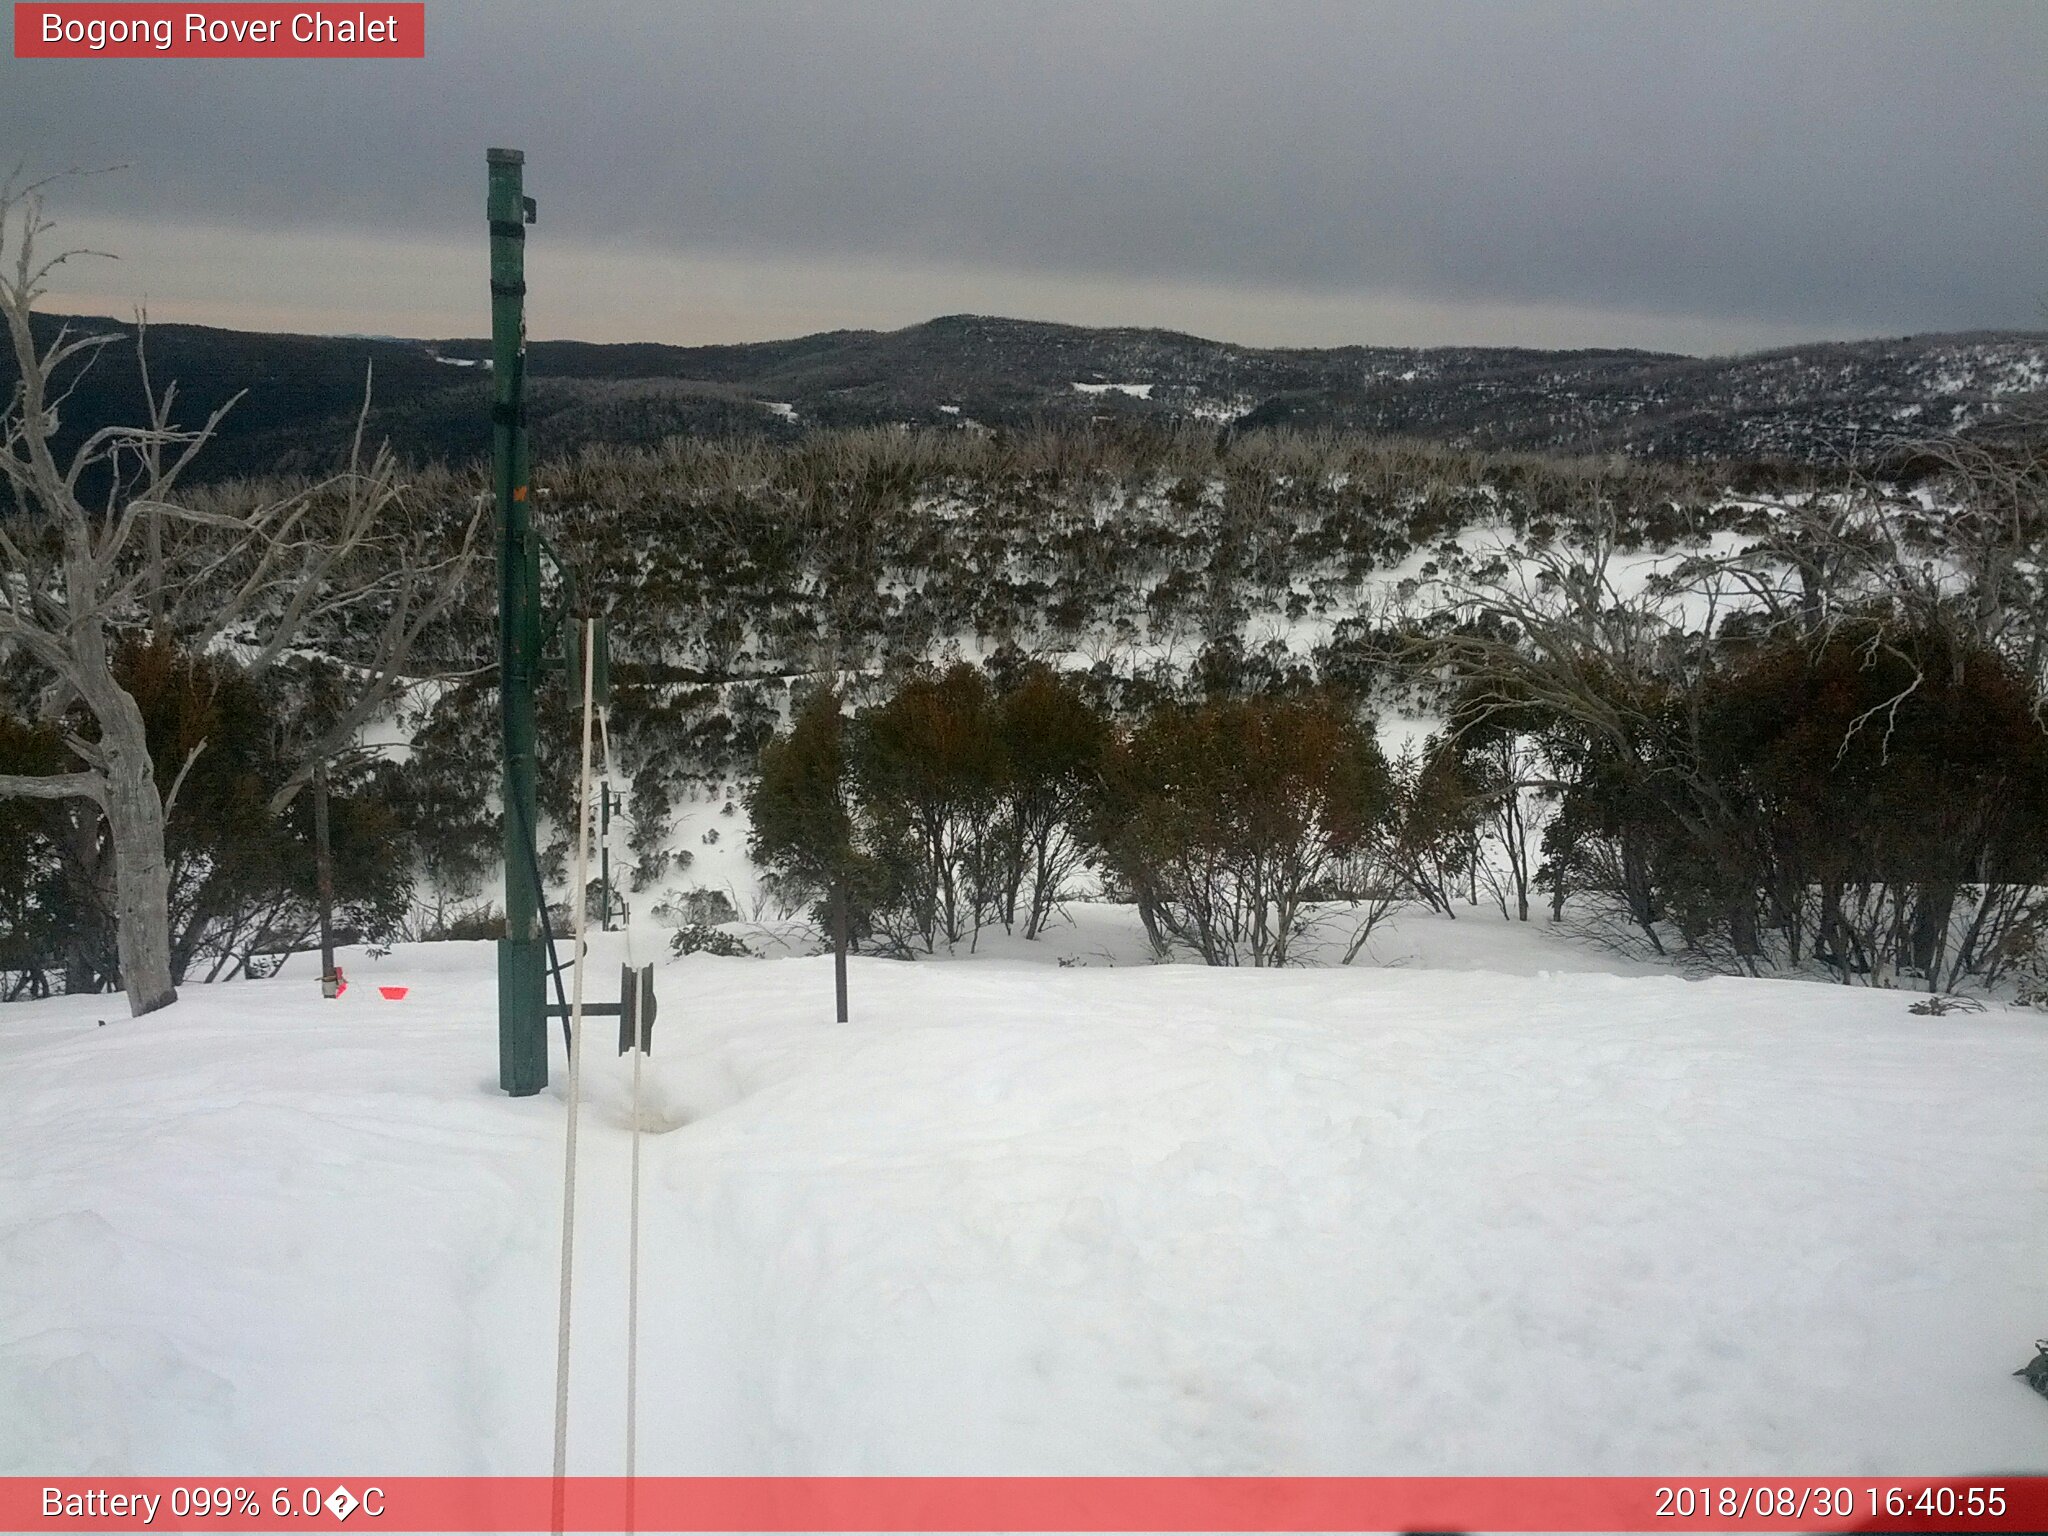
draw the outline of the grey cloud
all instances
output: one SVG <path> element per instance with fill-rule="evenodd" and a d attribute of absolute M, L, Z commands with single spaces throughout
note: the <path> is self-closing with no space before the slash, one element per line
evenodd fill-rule
<path fill-rule="evenodd" d="M 37 165 L 129 161 L 132 171 L 75 191 L 81 212 L 271 230 L 313 228 L 459 242 L 475 233 L 485 144 L 522 144 L 551 235 L 588 250 L 677 248 L 724 260 L 903 263 L 1030 275 L 1041 300 L 1048 281 L 1182 285 L 1205 292 L 1403 294 L 1421 306 L 1532 307 L 1724 323 L 1729 334 L 1858 334 L 2040 323 L 2048 286 L 2048 8 L 2039 5 L 1146 3 L 474 4 L 432 0 L 424 63 L 0 62 L 0 137 Z"/>

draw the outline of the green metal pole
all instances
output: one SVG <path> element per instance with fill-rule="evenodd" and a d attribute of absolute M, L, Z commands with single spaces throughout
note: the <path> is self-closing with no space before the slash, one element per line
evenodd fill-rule
<path fill-rule="evenodd" d="M 493 484 L 499 540 L 499 647 L 502 729 L 506 932 L 498 947 L 500 1082 L 508 1095 L 537 1094 L 548 1082 L 545 1004 L 545 952 L 539 918 L 543 896 L 535 876 L 536 775 L 535 760 L 535 692 L 541 648 L 539 553 L 529 503 L 529 456 L 524 409 L 524 235 L 534 207 L 523 195 L 523 151 L 495 148 L 487 151 L 493 386 Z"/>

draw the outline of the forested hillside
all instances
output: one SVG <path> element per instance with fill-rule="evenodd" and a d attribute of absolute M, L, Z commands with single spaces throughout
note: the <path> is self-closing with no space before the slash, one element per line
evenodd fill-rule
<path fill-rule="evenodd" d="M 973 944 L 991 926 L 1031 935 L 1076 892 L 1133 901 L 1160 953 L 1265 965 L 1323 953 L 1332 912 L 1354 940 L 1397 904 L 1569 920 L 1602 942 L 1692 966 L 1956 989 L 2042 975 L 2048 757 L 2038 725 L 2048 670 L 2047 477 L 2039 443 L 1928 442 L 1885 472 L 1469 451 L 1360 436 L 1107 420 L 1012 431 L 866 429 L 585 448 L 537 467 L 538 518 L 613 640 L 609 741 L 624 813 L 615 838 L 615 896 L 664 911 L 691 943 L 743 944 L 712 929 L 741 915 L 796 917 L 843 879 L 858 942 L 901 955 Z M 205 742 L 172 819 L 181 963 L 231 975 L 303 941 L 311 916 L 304 804 L 268 813 L 264 786 L 305 770 L 269 743 L 304 737 L 350 667 L 371 668 L 390 610 L 374 600 L 319 618 L 259 691 L 236 687 L 233 645 L 193 659 L 166 635 L 122 663 L 149 706 L 166 791 L 191 743 Z M 411 650 L 412 682 L 334 772 L 339 895 L 360 932 L 489 933 L 497 846 L 493 581 L 484 560 Z M 0 829 L 15 878 L 13 986 L 86 985 L 112 968 L 86 817 L 16 801 Z M 776 841 L 755 787 L 765 748 L 822 697 L 846 731 L 817 772 L 848 818 L 826 848 Z M 560 895 L 573 816 L 573 701 L 552 683 L 541 696 L 545 862 Z M 411 527 L 452 541 L 483 501 L 479 469 L 415 470 L 402 491 Z M 19 688 L 10 751 L 20 771 L 44 771 L 62 748 Z M 220 483 L 194 502 L 202 516 L 235 517 L 288 483 Z"/>
<path fill-rule="evenodd" d="M 1159 330 L 1096 329 L 974 316 L 949 316 L 895 332 L 845 331 L 775 342 L 707 347 L 538 341 L 529 352 L 535 441 L 558 455 L 594 445 L 652 445 L 678 433 L 787 439 L 806 429 L 908 424 L 965 429 L 1098 420 L 1362 431 L 1474 448 L 1578 454 L 1613 451 L 1672 460 L 1873 461 L 1928 433 L 1993 432 L 2048 392 L 2048 334 L 1989 333 L 1820 344 L 1728 359 L 1626 351 L 1347 347 L 1313 350 L 1247 348 Z M 375 429 L 411 462 L 466 463 L 486 451 L 485 342 L 276 335 L 159 324 L 149 331 L 154 375 L 179 381 L 184 410 L 196 419 L 238 391 L 247 391 L 204 462 L 208 477 L 317 469 L 347 443 L 368 367 L 375 367 Z M 140 402 L 133 371 L 110 356 L 80 382 L 66 413 L 73 426 L 113 419 Z M 103 319 L 71 318 L 73 328 L 132 330 Z M 45 336 L 66 321 L 42 317 Z M 0 357 L 0 388 L 13 363 Z"/>

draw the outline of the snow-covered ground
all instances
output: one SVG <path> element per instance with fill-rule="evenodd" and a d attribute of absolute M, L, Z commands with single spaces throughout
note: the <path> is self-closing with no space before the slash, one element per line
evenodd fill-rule
<path fill-rule="evenodd" d="M 852 1025 L 831 1023 L 829 960 L 665 960 L 646 1100 L 641 1470 L 677 1473 L 1950 1473 L 2048 1468 L 2048 1406 L 2010 1375 L 2048 1326 L 2048 1032 L 2037 1014 L 1913 1017 L 1905 995 L 1794 983 L 1680 980 L 1569 947 L 1537 925 L 1409 919 L 1374 941 L 1380 965 L 1264 973 L 1139 964 L 1128 913 L 1083 908 L 1075 927 L 950 964 L 855 961 Z M 322 1003 L 304 962 L 274 981 L 191 988 L 171 1011 L 133 1022 L 107 997 L 0 1008 L 0 1472 L 23 1473 L 545 1472 L 550 1440 L 564 1086 L 518 1102 L 497 1093 L 491 948 L 451 943 L 348 958 L 348 996 Z M 571 1461 L 580 1472 L 621 1468 L 628 1071 L 593 1024 L 584 1102 Z M 594 976 L 616 975 L 620 937 L 600 937 Z"/>

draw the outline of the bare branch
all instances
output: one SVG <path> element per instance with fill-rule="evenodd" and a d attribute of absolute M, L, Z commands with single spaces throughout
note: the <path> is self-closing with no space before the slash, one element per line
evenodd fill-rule
<path fill-rule="evenodd" d="M 79 772 L 66 774 L 42 775 L 0 775 L 0 798 L 70 799 L 81 798 L 104 804 L 106 784 L 98 773 Z"/>
<path fill-rule="evenodd" d="M 172 813 L 186 777 L 208 744 L 207 739 L 203 738 L 191 748 L 177 772 L 169 789 L 164 798 L 164 814 L 167 820 Z"/>

